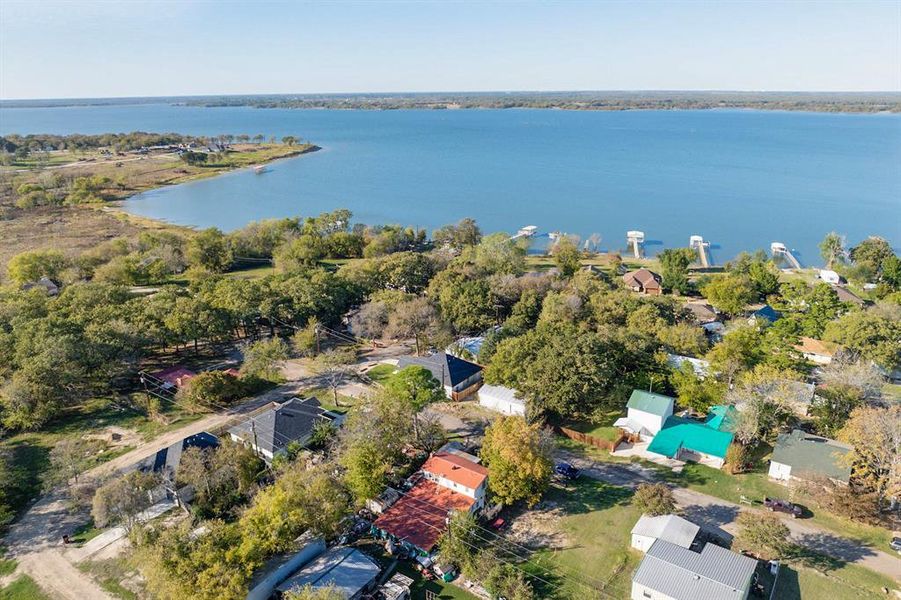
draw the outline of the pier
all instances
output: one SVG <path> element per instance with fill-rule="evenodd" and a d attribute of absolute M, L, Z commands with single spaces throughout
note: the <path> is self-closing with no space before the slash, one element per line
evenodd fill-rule
<path fill-rule="evenodd" d="M 627 232 L 627 242 L 635 258 L 642 258 L 642 249 L 645 239 L 645 234 L 641 231 L 633 230 Z"/>
<path fill-rule="evenodd" d="M 520 228 L 517 233 L 510 237 L 510 241 L 515 240 L 522 238 L 528 238 L 532 237 L 536 234 L 538 230 L 537 226 L 531 225 Z"/>
<path fill-rule="evenodd" d="M 689 247 L 697 250 L 700 262 L 703 268 L 709 268 L 710 264 L 707 248 L 709 247 L 709 242 L 705 242 L 702 236 L 698 235 L 691 235 L 689 242 Z"/>
<path fill-rule="evenodd" d="M 802 268 L 800 263 L 784 243 L 778 242 L 773 242 L 771 245 L 771 251 L 774 258 L 781 257 L 786 260 L 792 268 L 799 270 Z"/>

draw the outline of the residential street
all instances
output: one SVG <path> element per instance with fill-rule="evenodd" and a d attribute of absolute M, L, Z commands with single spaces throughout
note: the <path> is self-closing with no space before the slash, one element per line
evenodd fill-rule
<path fill-rule="evenodd" d="M 776 513 L 789 529 L 793 540 L 799 544 L 814 551 L 843 561 L 857 564 L 895 579 L 901 582 L 901 558 L 859 544 L 851 540 L 836 535 L 830 531 L 813 524 Z M 719 529 L 733 535 L 738 531 L 735 521 L 740 511 L 757 511 L 757 509 L 742 506 L 693 490 L 682 488 L 674 488 L 674 497 L 687 518 L 709 529 Z M 568 462 L 580 470 L 585 476 L 616 485 L 633 488 L 642 483 L 658 481 L 656 471 L 634 464 L 603 463 L 580 457 L 569 452 L 559 451 L 556 458 Z"/>

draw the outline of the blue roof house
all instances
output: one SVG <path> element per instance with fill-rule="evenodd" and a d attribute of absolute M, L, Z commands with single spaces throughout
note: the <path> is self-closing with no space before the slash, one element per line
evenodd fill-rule
<path fill-rule="evenodd" d="M 737 412 L 733 406 L 713 406 L 704 421 L 682 417 L 670 416 L 648 446 L 647 451 L 677 460 L 698 462 L 721 469 L 725 461 L 727 451 L 733 440 L 733 432 Z"/>

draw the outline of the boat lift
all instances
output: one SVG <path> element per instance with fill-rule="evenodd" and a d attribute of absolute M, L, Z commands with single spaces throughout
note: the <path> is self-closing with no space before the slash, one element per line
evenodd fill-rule
<path fill-rule="evenodd" d="M 707 268 L 710 266 L 709 261 L 708 250 L 710 243 L 704 241 L 703 237 L 699 235 L 690 235 L 689 247 L 697 250 L 702 267 Z"/>
<path fill-rule="evenodd" d="M 627 231 L 627 242 L 634 255 L 635 258 L 642 258 L 642 248 L 645 240 L 645 236 L 644 232 L 635 230 Z"/>
<path fill-rule="evenodd" d="M 800 263 L 784 243 L 778 242 L 771 242 L 771 252 L 774 258 L 781 257 L 785 259 L 790 264 L 792 268 L 799 270 L 802 268 Z"/>

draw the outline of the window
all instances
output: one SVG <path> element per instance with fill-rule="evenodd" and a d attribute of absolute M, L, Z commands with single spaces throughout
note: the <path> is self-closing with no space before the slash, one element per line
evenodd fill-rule
<path fill-rule="evenodd" d="M 652 595 L 647 591 L 643 591 L 642 594 L 644 598 L 652 598 Z"/>

